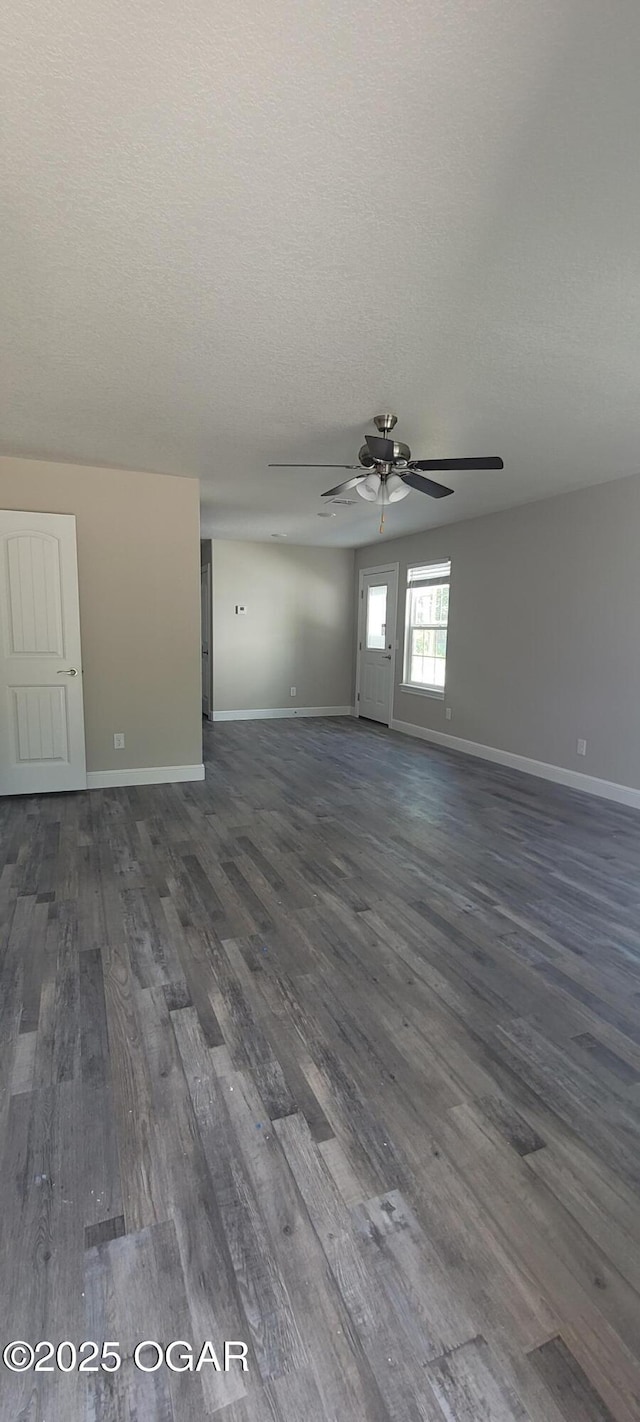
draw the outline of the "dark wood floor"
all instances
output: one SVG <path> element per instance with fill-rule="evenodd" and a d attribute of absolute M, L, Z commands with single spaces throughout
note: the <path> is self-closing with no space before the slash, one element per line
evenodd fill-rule
<path fill-rule="evenodd" d="M 306 720 L 207 727 L 207 781 L 203 783 L 0 801 L 3 853 L 0 892 L 1 1341 L 117 1340 L 125 1361 L 116 1375 L 14 1375 L 0 1363 L 1 1422 L 203 1422 L 361 1422 L 637 1422 L 640 1415 L 640 815 L 355 722 Z M 137 1341 L 193 1343 L 246 1340 L 250 1370 L 141 1373 L 131 1359 Z"/>

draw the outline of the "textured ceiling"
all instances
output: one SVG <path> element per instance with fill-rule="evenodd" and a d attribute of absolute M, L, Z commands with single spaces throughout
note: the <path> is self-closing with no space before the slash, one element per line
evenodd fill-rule
<path fill-rule="evenodd" d="M 397 432 L 419 456 L 501 453 L 504 473 L 453 475 L 456 496 L 439 504 L 415 493 L 388 512 L 389 534 L 410 530 L 640 471 L 639 47 L 640 8 L 633 0 L 268 0 L 137 0 L 133 5 L 71 0 L 23 0 L 4 9 L 2 272 L 0 451 L 200 476 L 205 532 L 258 539 L 279 531 L 302 543 L 360 544 L 376 537 L 376 510 L 361 502 L 321 521 L 319 493 L 341 477 L 329 471 L 268 471 L 270 460 L 353 461 L 372 414 L 390 407 L 400 415 Z"/>

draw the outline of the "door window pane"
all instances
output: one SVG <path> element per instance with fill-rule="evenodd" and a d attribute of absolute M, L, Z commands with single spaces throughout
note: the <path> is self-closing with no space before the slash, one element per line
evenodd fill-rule
<path fill-rule="evenodd" d="M 369 586 L 367 590 L 366 643 L 367 650 L 378 649 L 384 649 L 386 633 L 387 597 L 388 590 L 387 584 Z"/>

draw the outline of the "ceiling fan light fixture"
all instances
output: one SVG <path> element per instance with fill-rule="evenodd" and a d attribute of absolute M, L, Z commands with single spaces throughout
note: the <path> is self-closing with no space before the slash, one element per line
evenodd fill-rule
<path fill-rule="evenodd" d="M 377 471 L 370 474 L 356 486 L 356 491 L 363 499 L 385 506 L 389 503 L 398 502 L 412 492 L 399 476 L 392 473 L 382 480 Z"/>

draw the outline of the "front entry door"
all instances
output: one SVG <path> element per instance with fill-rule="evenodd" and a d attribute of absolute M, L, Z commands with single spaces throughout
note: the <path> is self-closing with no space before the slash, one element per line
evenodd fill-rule
<path fill-rule="evenodd" d="M 397 569 L 381 571 L 365 571 L 362 575 L 360 607 L 359 658 L 359 690 L 358 715 L 389 725 L 391 718 L 393 689 L 392 678 L 393 653 L 396 631 Z"/>
<path fill-rule="evenodd" d="M 75 516 L 0 510 L 0 795 L 86 789 L 86 771 Z"/>

